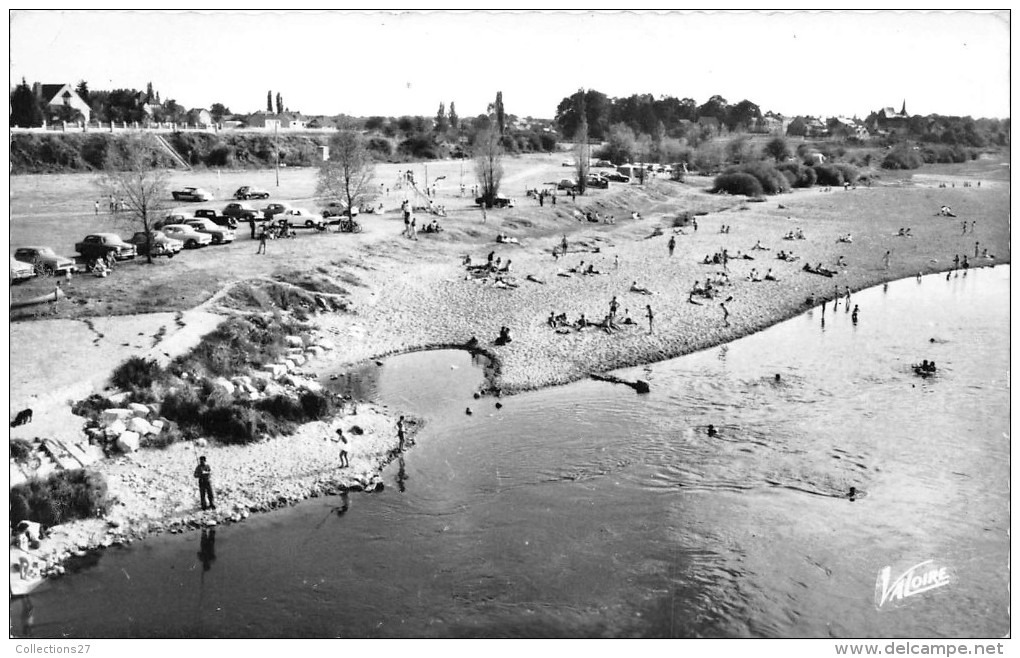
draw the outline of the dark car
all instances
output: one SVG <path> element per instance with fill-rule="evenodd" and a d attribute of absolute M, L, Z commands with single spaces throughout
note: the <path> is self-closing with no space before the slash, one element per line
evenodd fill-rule
<path fill-rule="evenodd" d="M 231 229 L 237 228 L 238 224 L 237 218 L 220 214 L 212 209 L 196 209 L 191 217 L 183 217 L 176 221 L 165 223 L 185 223 L 190 219 L 198 218 L 207 219 L 220 226 L 225 226 Z"/>
<path fill-rule="evenodd" d="M 185 187 L 180 190 L 176 190 L 171 193 L 174 200 L 181 201 L 203 202 L 211 200 L 214 197 L 204 189 L 195 187 Z"/>
<path fill-rule="evenodd" d="M 480 206 L 485 205 L 486 207 L 497 208 L 505 208 L 514 206 L 513 200 L 501 194 L 497 194 L 494 196 L 488 194 L 475 198 L 475 203 Z"/>
<path fill-rule="evenodd" d="M 625 175 L 618 172 L 606 172 L 601 175 L 605 178 L 610 181 L 616 182 L 629 183 L 630 179 L 629 177 Z"/>
<path fill-rule="evenodd" d="M 261 220 L 263 217 L 262 213 L 249 204 L 241 202 L 233 202 L 227 204 L 224 208 L 222 215 L 228 217 L 232 217 L 240 221 L 247 221 L 251 219 Z"/>
<path fill-rule="evenodd" d="M 609 187 L 609 180 L 603 177 L 595 175 L 590 175 L 587 179 L 587 187 L 601 189 L 605 189 Z"/>
<path fill-rule="evenodd" d="M 75 249 L 85 260 L 93 260 L 99 258 L 105 258 L 111 254 L 118 260 L 133 259 L 137 256 L 137 250 L 135 246 L 124 241 L 118 235 L 110 233 L 89 234 L 80 242 L 75 245 Z"/>
<path fill-rule="evenodd" d="M 263 189 L 252 186 L 241 186 L 234 194 L 234 198 L 239 200 L 258 199 L 267 199 L 270 197 L 270 193 Z"/>
<path fill-rule="evenodd" d="M 285 202 L 275 202 L 267 205 L 261 212 L 266 220 L 272 220 L 275 215 L 283 213 L 290 209 L 291 205 Z"/>

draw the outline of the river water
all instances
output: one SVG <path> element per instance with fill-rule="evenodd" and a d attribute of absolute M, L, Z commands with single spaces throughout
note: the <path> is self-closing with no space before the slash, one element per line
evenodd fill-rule
<path fill-rule="evenodd" d="M 40 637 L 344 637 L 579 636 L 702 637 L 984 637 L 1008 634 L 1009 416 L 1009 266 L 945 280 L 945 275 L 900 281 L 854 295 L 860 313 L 857 325 L 843 309 L 816 309 L 726 346 L 618 374 L 651 382 L 651 394 L 639 396 L 626 387 L 589 380 L 501 400 L 471 398 L 482 382 L 481 370 L 467 353 L 446 351 L 397 356 L 350 377 L 360 393 L 430 420 L 414 448 L 385 471 L 385 492 L 316 499 L 209 533 L 160 537 L 96 555 L 41 593 L 11 606 L 12 633 Z M 878 608 L 875 581 L 887 565 L 894 577 L 928 558 L 949 567 L 952 583 Z M 939 375 L 922 380 L 909 365 L 926 358 L 937 362 Z M 852 502 L 845 496 L 851 485 L 865 494 Z"/>

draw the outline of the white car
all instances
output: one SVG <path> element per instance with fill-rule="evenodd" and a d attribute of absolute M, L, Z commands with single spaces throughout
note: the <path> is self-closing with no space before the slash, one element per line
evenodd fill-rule
<path fill-rule="evenodd" d="M 167 237 L 183 242 L 185 248 L 191 249 L 209 245 L 213 240 L 213 236 L 206 233 L 201 233 L 191 226 L 184 224 L 170 224 L 160 228 Z"/>
<path fill-rule="evenodd" d="M 289 208 L 283 212 L 273 216 L 275 221 L 285 220 L 289 227 L 324 228 L 326 223 L 322 216 L 311 212 L 304 208 Z"/>

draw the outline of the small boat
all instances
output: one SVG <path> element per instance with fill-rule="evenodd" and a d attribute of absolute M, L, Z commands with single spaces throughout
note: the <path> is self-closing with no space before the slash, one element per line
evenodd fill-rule
<path fill-rule="evenodd" d="M 65 293 L 58 287 L 52 292 L 33 297 L 10 302 L 10 309 L 20 308 L 50 302 L 54 302 L 65 297 Z"/>

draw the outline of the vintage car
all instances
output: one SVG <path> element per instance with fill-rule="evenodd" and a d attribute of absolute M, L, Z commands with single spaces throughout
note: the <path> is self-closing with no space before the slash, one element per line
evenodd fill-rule
<path fill-rule="evenodd" d="M 213 196 L 207 191 L 201 188 L 193 187 L 185 187 L 180 190 L 172 191 L 172 196 L 174 200 L 179 201 L 203 202 L 213 200 Z"/>
<path fill-rule="evenodd" d="M 514 206 L 512 199 L 502 194 L 497 194 L 494 196 L 487 194 L 475 198 L 475 203 L 480 206 L 484 205 L 491 208 L 506 208 Z"/>
<path fill-rule="evenodd" d="M 275 202 L 267 205 L 262 211 L 262 213 L 266 220 L 272 220 L 275 215 L 282 213 L 291 208 L 291 204 L 284 202 Z"/>
<path fill-rule="evenodd" d="M 601 173 L 603 177 L 610 181 L 616 182 L 629 183 L 630 177 L 616 171 L 608 172 Z"/>
<path fill-rule="evenodd" d="M 145 231 L 135 233 L 128 241 L 135 246 L 139 255 L 147 255 L 151 244 L 152 257 L 163 256 L 171 258 L 182 250 L 184 245 L 182 241 L 166 236 L 162 231 L 154 230 L 149 232 L 150 236 L 147 240 Z"/>
<path fill-rule="evenodd" d="M 17 260 L 12 256 L 10 256 L 10 280 L 11 284 L 37 276 L 37 273 L 33 265 Z"/>
<path fill-rule="evenodd" d="M 81 255 L 84 260 L 89 261 L 101 258 L 105 259 L 111 253 L 116 260 L 135 259 L 137 252 L 135 246 L 126 242 L 117 234 L 109 233 L 97 233 L 88 235 L 80 242 L 75 244 L 75 251 Z"/>
<path fill-rule="evenodd" d="M 180 241 L 184 244 L 184 248 L 192 249 L 197 248 L 211 244 L 213 240 L 212 236 L 206 233 L 199 232 L 193 227 L 186 224 L 172 224 L 163 226 L 161 229 L 167 237 Z"/>
<path fill-rule="evenodd" d="M 270 193 L 263 189 L 253 186 L 241 186 L 234 194 L 234 198 L 239 200 L 258 199 L 267 199 L 270 197 Z"/>
<path fill-rule="evenodd" d="M 249 204 L 241 202 L 232 202 L 225 205 L 222 216 L 234 218 L 239 221 L 247 221 L 250 219 L 262 220 L 263 216 L 261 212 Z"/>
<path fill-rule="evenodd" d="M 592 174 L 587 177 L 587 187 L 601 189 L 605 189 L 609 187 L 609 180 L 601 176 Z"/>
<path fill-rule="evenodd" d="M 300 227 L 325 229 L 326 223 L 322 216 L 311 212 L 303 208 L 291 208 L 275 216 L 276 221 L 285 221 L 288 227 Z"/>
<path fill-rule="evenodd" d="M 192 227 L 199 232 L 209 234 L 213 239 L 213 244 L 225 244 L 234 241 L 235 237 L 235 233 L 233 230 L 219 226 L 211 220 L 206 218 L 194 218 L 185 221 L 184 224 Z"/>
<path fill-rule="evenodd" d="M 33 265 L 35 270 L 38 274 L 49 276 L 78 272 L 78 267 L 73 259 L 57 255 L 52 248 L 43 246 L 27 246 L 17 248 L 14 254 L 14 259 Z"/>

